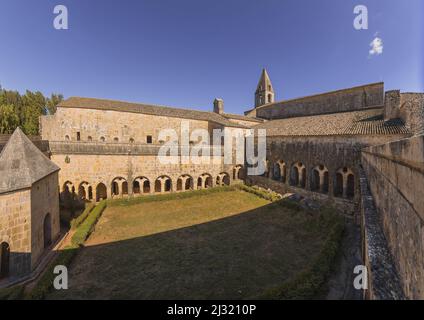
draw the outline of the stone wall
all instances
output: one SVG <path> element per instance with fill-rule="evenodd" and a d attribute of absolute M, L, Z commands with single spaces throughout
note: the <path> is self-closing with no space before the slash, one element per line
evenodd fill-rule
<path fill-rule="evenodd" d="M 367 273 L 368 285 L 367 289 L 362 292 L 365 299 L 377 300 L 394 300 L 405 299 L 397 271 L 389 249 L 387 241 L 380 222 L 380 217 L 375 206 L 374 200 L 371 194 L 366 176 L 362 167 L 359 171 L 360 177 L 361 201 L 361 218 L 362 240 L 362 253 L 363 261 L 367 269 Z"/>
<path fill-rule="evenodd" d="M 400 97 L 400 110 L 399 112 L 400 116 L 404 121 L 406 125 L 411 131 L 414 135 L 424 134 L 424 94 L 416 93 L 402 93 Z"/>
<path fill-rule="evenodd" d="M 295 193 L 318 202 L 322 204 L 328 204 L 335 207 L 339 211 L 346 214 L 353 215 L 355 211 L 355 207 L 353 202 L 342 198 L 329 197 L 328 195 L 316 192 L 309 191 L 301 188 L 290 186 L 289 184 L 274 180 L 267 177 L 259 176 L 246 176 L 246 182 L 248 185 L 257 186 L 267 189 L 270 189 L 278 193 L 282 194 L 291 193 Z"/>
<path fill-rule="evenodd" d="M 42 138 L 51 141 L 64 141 L 69 139 L 69 141 L 77 141 L 77 134 L 79 131 L 80 137 L 80 141 L 98 141 L 103 137 L 106 142 L 119 142 L 128 143 L 131 139 L 136 143 L 147 143 L 147 136 L 152 136 L 152 144 L 159 144 L 159 132 L 164 129 L 174 129 L 179 135 L 181 128 L 181 123 L 184 121 L 189 122 L 190 132 L 194 129 L 209 129 L 209 122 L 205 121 L 168 117 L 135 113 L 76 108 L 58 108 L 56 114 L 49 116 L 42 116 L 40 129 Z"/>
<path fill-rule="evenodd" d="M 45 251 L 44 242 L 44 220 L 48 213 L 50 217 L 51 231 L 51 242 L 54 243 L 58 236 L 60 231 L 59 201 L 58 178 L 58 172 L 56 172 L 33 184 L 31 191 L 31 240 L 31 260 L 32 270 L 36 267 Z"/>
<path fill-rule="evenodd" d="M 15 192 L 2 194 L 0 196 L 0 206 L 1 210 L 0 219 L 0 244 L 4 242 L 8 243 L 10 247 L 9 274 L 12 277 L 18 277 L 27 274 L 31 271 L 31 237 L 30 233 L 31 221 L 31 216 L 30 212 L 31 208 L 31 193 L 30 189 L 26 189 Z"/>
<path fill-rule="evenodd" d="M 362 162 L 376 207 L 381 219 L 381 224 L 391 253 L 394 259 L 395 265 L 400 277 L 402 286 L 406 297 L 412 299 L 424 299 L 424 199 L 423 195 L 424 185 L 424 135 L 367 148 L 362 151 Z"/>
<path fill-rule="evenodd" d="M 277 172 L 279 177 L 285 176 L 287 178 L 281 179 L 289 188 L 293 165 L 300 163 L 306 168 L 306 180 L 303 189 L 307 191 L 311 191 L 313 182 L 313 169 L 323 165 L 323 169 L 328 171 L 328 189 L 325 193 L 332 199 L 335 195 L 336 174 L 345 168 L 354 175 L 354 201 L 359 204 L 359 190 L 358 167 L 360 163 L 361 148 L 368 146 L 386 142 L 396 139 L 396 136 L 381 136 L 334 136 L 312 137 L 279 137 L 277 136 L 267 137 L 267 160 L 268 168 L 267 177 L 274 178 L 276 167 L 279 163 L 284 165 L 284 175 L 281 171 Z"/>
<path fill-rule="evenodd" d="M 133 182 L 140 178 L 147 179 L 150 184 L 150 193 L 154 192 L 154 184 L 157 179 L 164 176 L 171 180 L 172 184 L 170 191 L 177 191 L 177 182 L 180 177 L 184 175 L 192 178 L 194 184 L 193 188 L 197 190 L 197 182 L 199 177 L 205 175 L 210 175 L 212 182 L 212 186 L 216 186 L 218 177 L 222 174 L 228 174 L 229 183 L 233 182 L 235 165 L 223 164 L 223 157 L 199 163 L 184 163 L 178 158 L 175 164 L 165 164 L 160 162 L 156 154 L 85 154 L 57 153 L 53 152 L 51 160 L 61 168 L 59 175 L 59 183 L 61 191 L 66 191 L 66 184 L 74 188 L 75 193 L 78 193 L 81 183 L 92 187 L 93 197 L 96 200 L 96 188 L 101 183 L 105 185 L 107 189 L 107 196 L 109 199 L 112 195 L 111 185 L 113 181 L 127 182 L 128 186 L 128 194 L 131 195 L 132 191 Z"/>
<path fill-rule="evenodd" d="M 269 119 L 276 119 L 303 116 L 339 112 L 343 112 L 357 110 L 375 106 L 382 106 L 384 103 L 384 83 L 376 83 L 367 85 L 316 95 L 279 102 L 263 106 L 256 108 L 256 116 L 260 118 Z"/>

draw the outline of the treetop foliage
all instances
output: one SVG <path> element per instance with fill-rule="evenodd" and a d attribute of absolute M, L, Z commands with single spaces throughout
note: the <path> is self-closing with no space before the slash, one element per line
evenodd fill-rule
<path fill-rule="evenodd" d="M 63 94 L 53 94 L 49 97 L 45 97 L 40 91 L 33 92 L 28 90 L 24 94 L 20 94 L 18 91 L 6 90 L 0 86 L 0 134 L 11 134 L 19 125 L 26 135 L 39 135 L 39 118 L 41 115 L 54 114 L 56 111 L 56 107 L 63 99 Z"/>

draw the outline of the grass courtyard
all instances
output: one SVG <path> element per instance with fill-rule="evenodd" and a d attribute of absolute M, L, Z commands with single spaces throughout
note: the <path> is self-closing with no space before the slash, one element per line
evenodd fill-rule
<path fill-rule="evenodd" d="M 264 293 L 292 279 L 311 264 L 321 251 L 331 226 L 322 222 L 322 216 L 270 202 L 253 194 L 239 190 L 231 190 L 219 192 L 200 193 L 177 199 L 168 198 L 158 201 L 146 201 L 130 205 L 124 202 L 109 205 L 98 222 L 95 230 L 72 262 L 69 272 L 69 289 L 50 293 L 48 299 L 240 299 L 261 297 Z"/>

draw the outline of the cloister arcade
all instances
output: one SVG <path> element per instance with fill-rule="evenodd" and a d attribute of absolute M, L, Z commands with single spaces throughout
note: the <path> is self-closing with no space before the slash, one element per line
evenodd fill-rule
<path fill-rule="evenodd" d="M 62 185 L 61 192 L 73 197 L 77 197 L 81 200 L 88 201 L 99 201 L 103 199 L 114 198 L 121 198 L 131 196 L 139 196 L 153 194 L 172 192 L 183 192 L 193 190 L 205 189 L 217 186 L 224 186 L 229 185 L 240 180 L 244 177 L 244 166 L 238 165 L 228 172 L 221 172 L 217 174 L 213 174 L 205 172 L 197 176 L 188 173 L 177 176 L 161 175 L 155 178 L 144 176 L 138 176 L 132 179 L 128 179 L 122 176 L 117 176 L 111 179 L 110 182 L 105 181 L 101 181 L 90 183 L 88 179 L 80 182 L 72 182 L 68 180 Z"/>
<path fill-rule="evenodd" d="M 276 161 L 271 164 L 267 162 L 268 171 L 263 176 L 296 188 L 302 188 L 311 191 L 329 195 L 332 189 L 332 196 L 349 199 L 353 199 L 355 195 L 355 175 L 352 169 L 345 167 L 337 169 L 334 173 L 330 173 L 329 169 L 323 164 L 317 164 L 308 169 L 305 164 L 299 161 L 295 161 L 289 166 L 287 166 L 285 161 L 281 160 Z"/>

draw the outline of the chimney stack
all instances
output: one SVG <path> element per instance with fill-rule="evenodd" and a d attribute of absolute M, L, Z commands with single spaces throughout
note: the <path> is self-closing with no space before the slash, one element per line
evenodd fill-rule
<path fill-rule="evenodd" d="M 222 114 L 224 113 L 224 101 L 222 99 L 218 98 L 217 97 L 214 101 L 214 108 L 213 110 L 215 113 Z"/>

